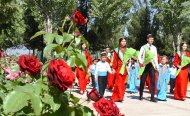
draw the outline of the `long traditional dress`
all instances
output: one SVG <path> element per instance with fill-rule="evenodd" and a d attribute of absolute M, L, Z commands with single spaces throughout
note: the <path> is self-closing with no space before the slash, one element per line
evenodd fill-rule
<path fill-rule="evenodd" d="M 127 73 L 127 71 L 125 67 L 124 74 L 122 74 L 124 75 L 120 74 L 120 70 L 122 66 L 123 62 L 123 54 L 120 50 L 119 51 L 117 47 L 114 51 L 113 59 L 113 63 L 112 67 L 116 72 L 115 77 L 116 75 L 115 80 L 115 82 L 113 90 L 112 98 L 111 99 L 116 102 L 118 102 L 123 101 L 124 97 L 125 89 L 126 88 L 125 85 L 125 81 Z"/>
<path fill-rule="evenodd" d="M 168 82 L 169 84 L 170 75 L 170 71 L 169 66 L 165 65 L 159 65 L 159 74 L 157 84 L 157 89 L 158 91 L 157 96 L 158 100 L 166 100 L 167 86 Z"/>
<path fill-rule="evenodd" d="M 180 100 L 184 100 L 186 97 L 188 82 L 188 65 L 184 67 L 183 67 L 180 72 L 176 78 L 174 92 L 174 99 Z M 176 53 L 174 60 L 174 66 L 180 65 L 182 55 L 180 54 L 182 53 Z M 186 56 L 190 57 L 190 53 L 188 52 L 186 52 Z"/>
<path fill-rule="evenodd" d="M 114 83 L 115 78 L 113 77 L 115 77 L 114 74 L 108 73 L 108 89 L 113 89 Z M 107 60 L 106 60 L 110 65 L 111 67 L 112 63 L 111 60 L 111 56 L 108 55 Z"/>
<path fill-rule="evenodd" d="M 77 67 L 76 68 L 76 75 L 78 79 L 78 84 L 80 88 L 81 89 L 79 90 L 84 92 L 86 90 L 86 86 L 89 81 L 89 77 L 87 80 L 86 75 L 87 77 L 87 71 L 82 69 L 83 68 Z M 87 66 L 86 68 L 87 70 L 92 62 L 92 58 L 90 54 L 86 49 L 85 52 L 84 50 L 82 54 L 86 56 L 87 64 Z"/>
<path fill-rule="evenodd" d="M 129 82 L 128 80 L 129 86 L 129 91 L 132 92 L 136 92 L 134 93 L 138 92 L 138 87 L 140 83 L 140 80 L 138 74 L 140 68 L 139 64 L 135 63 L 135 65 L 134 63 L 135 67 L 130 66 L 129 73 Z"/>

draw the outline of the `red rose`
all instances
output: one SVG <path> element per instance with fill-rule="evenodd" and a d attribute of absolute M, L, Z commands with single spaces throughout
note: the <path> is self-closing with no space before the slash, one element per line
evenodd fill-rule
<path fill-rule="evenodd" d="M 85 25 L 87 23 L 87 19 L 77 10 L 75 10 L 74 14 L 73 12 L 72 18 L 74 21 L 76 23 L 81 26 Z"/>
<path fill-rule="evenodd" d="M 106 98 L 101 98 L 101 99 L 94 103 L 93 104 L 93 105 L 96 110 L 100 115 L 101 116 L 125 116 L 121 114 L 120 113 L 119 109 L 113 101 L 105 99 Z"/>
<path fill-rule="evenodd" d="M 62 91 L 66 91 L 68 89 L 66 88 L 71 88 L 73 83 L 74 83 L 75 79 L 75 76 L 72 70 L 67 64 L 67 63 L 62 60 L 63 59 L 60 59 L 56 60 L 51 60 L 49 65 L 48 72 L 48 78 L 50 82 L 51 83 L 55 85 Z"/>
<path fill-rule="evenodd" d="M 93 88 L 90 93 L 87 93 L 87 97 L 93 101 L 98 101 L 100 99 L 100 95 L 98 91 L 94 88 Z"/>
<path fill-rule="evenodd" d="M 21 56 L 20 57 L 20 58 L 18 62 L 18 63 L 20 66 L 21 71 L 25 72 L 26 70 L 26 73 L 29 73 L 27 74 L 35 76 L 41 72 L 41 63 L 38 61 L 36 57 L 28 55 L 23 55 Z"/>

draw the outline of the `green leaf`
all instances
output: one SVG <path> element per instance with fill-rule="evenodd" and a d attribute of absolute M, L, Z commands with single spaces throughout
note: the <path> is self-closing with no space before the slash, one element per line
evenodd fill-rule
<path fill-rule="evenodd" d="M 59 27 L 59 31 L 63 33 L 64 33 L 64 29 L 61 27 Z"/>
<path fill-rule="evenodd" d="M 25 93 L 17 91 L 13 91 L 7 95 L 4 101 L 3 105 L 4 113 L 6 114 L 10 113 L 14 113 L 20 110 L 24 107 L 28 105 L 29 96 Z"/>
<path fill-rule="evenodd" d="M 54 97 L 50 96 L 49 94 L 45 94 L 43 99 L 42 100 L 43 102 L 49 105 L 50 105 L 51 108 L 54 112 L 60 108 L 61 104 L 61 102 L 56 102 L 54 101 Z"/>
<path fill-rule="evenodd" d="M 18 86 L 14 89 L 17 91 L 29 94 L 32 94 L 34 91 L 33 85 L 31 84 L 27 84 L 23 86 Z"/>
<path fill-rule="evenodd" d="M 0 91 L 0 100 L 1 98 L 0 102 L 2 100 L 3 102 L 5 98 L 6 97 L 4 93 Z M 1 104 L 2 103 L 0 103 L 0 104 Z"/>
<path fill-rule="evenodd" d="M 8 92 L 7 88 L 4 86 L 6 85 L 0 84 L 0 88 L 4 90 L 6 92 Z"/>
<path fill-rule="evenodd" d="M 59 45 L 55 47 L 56 54 L 57 52 L 58 54 L 62 52 L 63 51 L 63 47 Z"/>
<path fill-rule="evenodd" d="M 63 36 L 57 35 L 56 34 L 55 39 L 57 44 L 62 44 L 63 40 Z"/>
<path fill-rule="evenodd" d="M 2 75 L 0 75 L 0 78 L 6 78 Z"/>
<path fill-rule="evenodd" d="M 48 44 L 52 44 L 54 39 L 55 35 L 51 33 L 46 33 L 44 37 L 45 42 Z"/>
<path fill-rule="evenodd" d="M 68 112 L 69 116 L 77 116 L 74 114 L 78 114 L 78 113 L 77 111 L 76 113 L 74 107 L 68 107 L 67 110 L 68 108 Z"/>
<path fill-rule="evenodd" d="M 44 31 L 40 31 L 38 32 L 29 39 L 37 38 L 35 37 L 39 36 L 43 34 L 46 34 L 46 32 Z"/>
<path fill-rule="evenodd" d="M 71 98 L 74 102 L 75 104 L 79 102 L 80 100 L 80 99 L 76 97 L 72 94 L 71 93 Z"/>
<path fill-rule="evenodd" d="M 94 111 L 89 108 L 85 106 L 82 106 L 83 112 L 83 116 L 94 116 L 93 112 Z"/>
<path fill-rule="evenodd" d="M 42 110 L 42 103 L 40 98 L 41 97 L 35 94 L 30 94 L 29 97 L 30 95 L 31 105 L 34 110 L 35 114 L 36 115 L 40 115 Z"/>
<path fill-rule="evenodd" d="M 77 54 L 75 62 L 77 65 L 78 66 L 79 66 L 83 68 L 84 70 L 86 68 L 87 64 L 86 56 L 85 56 L 81 54 Z M 80 65 L 78 65 L 78 64 L 79 64 Z"/>
<path fill-rule="evenodd" d="M 76 106 L 75 111 L 77 114 L 77 116 L 85 116 L 83 115 L 83 111 L 82 107 L 77 107 Z"/>
<path fill-rule="evenodd" d="M 49 62 L 46 62 L 42 67 L 42 71 L 44 71 L 48 68 L 49 64 Z"/>
<path fill-rule="evenodd" d="M 51 52 L 53 48 L 54 49 L 57 45 L 58 44 L 48 44 L 44 49 L 44 56 L 47 56 L 45 57 L 51 56 Z"/>
<path fill-rule="evenodd" d="M 70 56 L 69 61 L 68 59 L 67 64 L 71 67 L 75 67 L 75 61 L 76 57 L 73 55 L 74 56 Z"/>
<path fill-rule="evenodd" d="M 63 43 L 70 42 L 74 37 L 72 34 L 64 33 L 63 36 Z"/>
<path fill-rule="evenodd" d="M 76 37 L 75 39 L 76 45 L 77 46 L 80 44 L 81 40 L 81 39 Z"/>

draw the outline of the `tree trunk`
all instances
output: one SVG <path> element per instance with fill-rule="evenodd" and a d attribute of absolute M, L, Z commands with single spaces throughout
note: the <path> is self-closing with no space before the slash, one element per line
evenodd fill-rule
<path fill-rule="evenodd" d="M 177 36 L 177 51 L 180 51 L 180 45 L 182 36 L 181 33 L 178 33 Z"/>
<path fill-rule="evenodd" d="M 173 51 L 174 56 L 176 53 L 176 46 L 174 40 L 172 43 Z"/>
<path fill-rule="evenodd" d="M 47 15 L 46 18 L 45 24 L 45 28 L 46 32 L 52 33 L 52 15 Z"/>

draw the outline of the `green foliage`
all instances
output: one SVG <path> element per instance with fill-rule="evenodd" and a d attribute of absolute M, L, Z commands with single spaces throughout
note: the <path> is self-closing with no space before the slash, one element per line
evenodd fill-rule
<path fill-rule="evenodd" d="M 63 35 L 59 35 L 56 33 L 47 33 L 43 31 L 38 32 L 33 36 L 30 38 L 33 39 L 37 37 L 42 35 L 44 36 L 44 40 L 46 44 L 46 47 L 44 49 L 44 54 L 43 54 L 47 59 L 58 58 L 62 58 L 66 59 L 66 60 L 69 64 L 69 65 L 73 67 L 78 66 L 84 69 L 87 65 L 86 57 L 85 56 L 81 54 L 79 50 L 75 49 L 79 44 L 81 41 L 87 45 L 88 47 L 88 43 L 85 38 L 81 35 L 78 37 L 76 37 L 72 34 L 67 33 L 60 29 L 60 31 L 62 34 Z"/>
<path fill-rule="evenodd" d="M 3 104 L 4 113 L 6 114 L 16 112 L 20 110 L 24 107 L 28 105 L 29 96 L 26 94 L 22 92 L 14 91 L 13 91 L 9 93 L 6 97 Z"/>
<path fill-rule="evenodd" d="M 91 37 L 89 34 L 89 37 L 91 41 L 89 41 L 91 45 L 101 49 L 106 47 L 106 45 L 112 46 L 116 47 L 118 45 L 114 43 L 117 43 L 119 38 L 119 37 L 123 35 L 123 32 L 125 28 L 124 26 L 127 22 L 129 19 L 129 17 L 127 16 L 130 11 L 130 8 L 132 4 L 132 1 L 130 0 L 90 0 L 90 15 L 91 21 L 89 22 L 91 26 L 90 27 L 94 32 L 97 37 L 96 38 L 92 38 L 95 37 L 91 35 Z"/>
<path fill-rule="evenodd" d="M 157 34 L 159 38 L 163 38 L 164 36 L 164 39 L 171 38 L 169 45 L 173 45 L 173 49 L 172 50 L 174 53 L 180 49 L 179 44 L 180 46 L 181 41 L 183 41 L 188 39 L 187 37 L 189 34 L 185 31 L 189 25 L 190 23 L 182 18 L 180 16 L 184 14 L 185 11 L 182 9 L 184 9 L 183 4 L 186 0 L 179 0 L 165 1 L 159 0 L 157 1 L 152 1 L 152 4 L 153 8 L 157 9 L 158 11 L 155 15 L 155 20 L 156 18 L 158 25 L 159 23 L 159 29 L 157 33 Z M 166 39 L 165 41 L 167 41 Z"/>
<path fill-rule="evenodd" d="M 185 40 L 189 40 L 189 21 L 186 16 L 187 16 L 188 12 L 188 1 L 186 4 L 185 0 L 168 0 L 170 1 L 162 0 L 153 0 L 149 1 L 136 1 L 131 8 L 131 12 L 129 16 L 132 20 L 128 21 L 127 28 L 129 36 L 128 35 L 129 41 L 128 39 L 129 46 L 131 46 L 137 49 L 139 49 L 142 45 L 146 43 L 146 35 L 150 33 L 154 35 L 155 39 L 155 45 L 156 45 L 158 49 L 158 53 L 168 55 L 175 53 L 179 49 L 179 45 L 181 41 Z"/>
<path fill-rule="evenodd" d="M 57 88 L 52 85 L 48 85 L 48 82 L 46 77 L 42 77 L 35 80 L 30 83 L 26 83 L 22 81 L 20 81 L 26 79 L 22 77 L 18 77 L 22 79 L 13 81 L 1 79 L 0 90 L 0 103 L 1 105 L 0 110 L 3 115 L 41 115 L 52 116 L 56 115 L 61 116 L 63 113 L 68 115 L 65 116 L 70 116 L 74 114 L 73 116 L 93 116 L 93 112 L 92 110 L 88 108 L 83 106 L 79 103 L 80 99 L 76 97 L 70 92 L 69 91 L 64 93 L 60 92 Z M 32 77 L 27 77 L 30 78 Z"/>
<path fill-rule="evenodd" d="M 0 0 L 0 33 L 0 48 L 7 48 L 9 47 L 16 46 L 23 43 L 23 41 L 22 37 L 25 30 L 25 27 L 23 19 L 23 10 L 25 10 L 21 8 L 19 2 L 15 0 Z"/>

